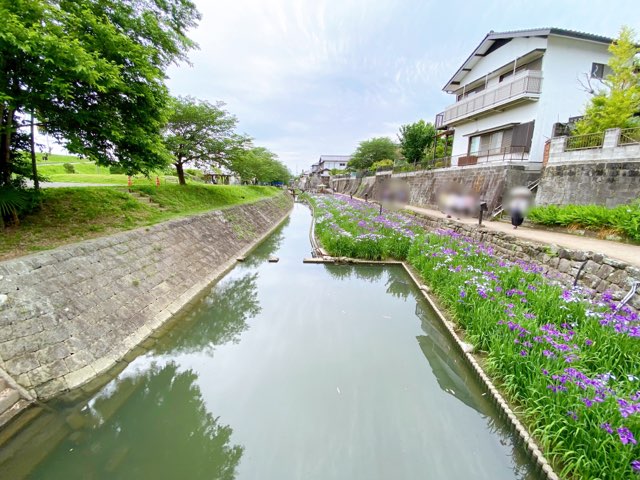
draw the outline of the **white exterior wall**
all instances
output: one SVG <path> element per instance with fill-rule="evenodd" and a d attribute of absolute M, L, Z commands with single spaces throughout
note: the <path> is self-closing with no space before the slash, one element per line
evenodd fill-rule
<path fill-rule="evenodd" d="M 579 80 L 584 74 L 589 74 L 593 62 L 607 64 L 609 57 L 608 46 L 600 43 L 551 35 L 548 39 L 536 38 L 517 38 L 480 60 L 464 80 L 465 84 L 477 79 L 536 48 L 546 48 L 542 63 L 542 88 L 539 100 L 519 105 L 500 112 L 493 113 L 479 119 L 456 125 L 452 156 L 467 154 L 469 134 L 511 123 L 524 123 L 535 120 L 531 150 L 529 156 L 530 161 L 541 162 L 543 158 L 544 144 L 551 137 L 553 124 L 557 122 L 566 122 L 569 117 L 581 115 L 590 95 L 582 89 Z"/>
<path fill-rule="evenodd" d="M 610 56 L 607 45 L 594 42 L 550 35 L 547 51 L 543 59 L 542 69 L 543 73 L 543 81 L 541 95 L 538 101 L 538 113 L 536 119 L 532 149 L 542 152 L 546 141 L 551 137 L 553 124 L 567 121 L 569 117 L 583 115 L 587 103 L 591 96 L 580 86 L 579 79 L 584 79 L 584 74 L 590 75 L 593 62 L 607 64 Z"/>
<path fill-rule="evenodd" d="M 502 112 L 497 113 L 458 125 L 456 124 L 453 145 L 452 156 L 467 154 L 470 134 L 510 123 L 526 123 L 535 119 L 537 112 L 537 102 L 528 102 Z M 454 158 L 454 165 L 456 163 Z"/>
<path fill-rule="evenodd" d="M 535 37 L 536 38 L 515 38 L 506 44 L 479 60 L 461 81 L 461 85 L 465 85 L 484 77 L 495 70 L 533 50 L 538 49 L 545 49 L 547 46 L 547 39 Z"/>

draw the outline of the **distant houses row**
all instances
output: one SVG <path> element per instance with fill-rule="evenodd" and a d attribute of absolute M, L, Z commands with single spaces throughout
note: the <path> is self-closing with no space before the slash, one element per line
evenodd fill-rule
<path fill-rule="evenodd" d="M 453 168 L 488 163 L 499 165 L 521 162 L 529 169 L 541 169 L 545 152 L 545 145 L 550 138 L 564 133 L 567 124 L 572 121 L 582 112 L 591 95 L 590 86 L 607 76 L 609 54 L 608 47 L 614 40 L 603 36 L 556 28 L 536 29 L 488 33 L 443 87 L 443 91 L 453 95 L 456 100 L 435 118 L 435 125 L 439 136 L 445 137 L 452 145 L 452 153 L 444 164 Z M 328 177 L 332 169 L 344 169 L 350 157 L 345 155 L 322 155 L 305 175 L 320 181 Z"/>

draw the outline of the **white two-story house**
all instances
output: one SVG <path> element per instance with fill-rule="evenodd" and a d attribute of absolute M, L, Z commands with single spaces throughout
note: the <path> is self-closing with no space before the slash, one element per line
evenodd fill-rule
<path fill-rule="evenodd" d="M 554 135 L 554 124 L 582 114 L 590 96 L 585 87 L 607 74 L 608 48 L 613 39 L 596 35 L 554 28 L 488 33 L 442 89 L 455 97 L 455 102 L 436 118 L 436 127 L 444 133 L 453 134 L 453 142 L 451 164 L 461 166 L 492 162 L 502 163 L 524 161 L 534 164 L 543 162 L 545 141 Z"/>

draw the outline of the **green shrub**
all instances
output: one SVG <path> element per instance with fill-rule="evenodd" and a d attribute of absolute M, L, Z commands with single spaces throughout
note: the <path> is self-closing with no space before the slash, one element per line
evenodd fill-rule
<path fill-rule="evenodd" d="M 64 163 L 63 166 L 64 169 L 67 174 L 74 174 L 75 172 L 75 168 L 73 164 L 68 163 Z"/>
<path fill-rule="evenodd" d="M 609 208 L 599 205 L 576 205 L 535 207 L 529 212 L 528 217 L 530 221 L 543 225 L 554 226 L 572 226 L 596 231 L 601 230 L 612 230 L 632 240 L 640 241 L 640 199 L 630 204 L 617 206 L 613 208 Z"/>

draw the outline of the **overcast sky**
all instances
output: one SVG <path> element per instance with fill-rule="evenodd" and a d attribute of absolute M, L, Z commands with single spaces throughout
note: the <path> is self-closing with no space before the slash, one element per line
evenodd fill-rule
<path fill-rule="evenodd" d="M 395 138 L 399 125 L 421 119 L 430 121 L 453 100 L 440 89 L 488 32 L 554 26 L 614 37 L 622 24 L 626 24 L 640 31 L 640 9 L 636 0 L 526 0 L 465 0 L 194 0 L 203 16 L 200 27 L 190 33 L 201 47 L 190 55 L 192 66 L 182 65 L 169 69 L 169 85 L 174 95 L 190 95 L 211 101 L 222 100 L 238 118 L 241 131 L 254 137 L 256 144 L 270 148 L 295 172 L 308 167 L 322 154 L 351 154 L 360 140 L 383 135 Z"/>
<path fill-rule="evenodd" d="M 195 0 L 203 16 L 199 28 L 191 33 L 201 48 L 191 54 L 192 66 L 182 65 L 171 69 L 169 83 L 172 93 L 226 102 L 228 109 L 238 117 L 240 130 L 254 137 L 256 143 L 270 148 L 295 171 L 308 168 L 322 154 L 350 154 L 360 141 L 370 137 L 384 135 L 394 138 L 400 124 L 423 119 L 430 121 L 452 101 L 441 89 L 444 84 L 488 32 L 551 26 L 574 29 L 614 37 L 622 24 L 626 24 L 640 30 L 640 11 L 637 1 L 493 0 L 487 1 L 431 0 Z"/>

